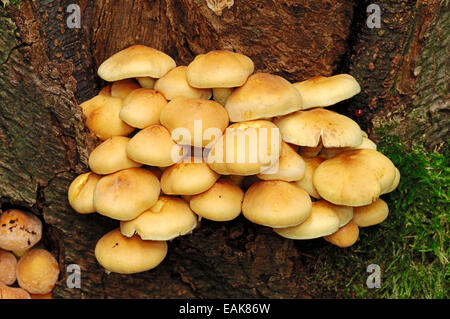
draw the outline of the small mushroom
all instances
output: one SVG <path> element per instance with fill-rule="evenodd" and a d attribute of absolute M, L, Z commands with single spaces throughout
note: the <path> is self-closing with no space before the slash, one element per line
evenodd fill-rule
<path fill-rule="evenodd" d="M 296 180 L 296 184 L 304 189 L 310 196 L 315 198 L 317 199 L 321 199 L 320 195 L 315 188 L 313 184 L 313 177 L 314 173 L 317 168 L 324 160 L 323 158 L 317 157 L 304 157 L 303 159 L 305 163 L 305 172 L 304 176 L 301 180 L 297 181 Z"/>
<path fill-rule="evenodd" d="M 280 128 L 280 132 L 284 141 L 301 146 L 316 147 L 322 141 L 323 146 L 328 148 L 335 147 L 354 147 L 359 146 L 362 142 L 362 134 L 359 125 L 351 119 L 338 113 L 326 109 L 318 108 L 304 111 L 299 111 L 283 116 L 275 118 L 274 123 Z"/>
<path fill-rule="evenodd" d="M 212 91 L 213 95 L 213 99 L 217 102 L 223 106 L 225 106 L 226 102 L 228 98 L 232 93 L 234 89 L 232 88 L 213 88 Z"/>
<path fill-rule="evenodd" d="M 39 242 L 42 236 L 42 223 L 35 215 L 16 209 L 10 209 L 0 214 L 0 249 L 17 252 L 19 255 L 32 247 Z"/>
<path fill-rule="evenodd" d="M 29 293 L 25 290 L 21 288 L 9 287 L 0 282 L 0 299 L 7 300 L 7 299 L 11 300 L 22 299 L 31 299 L 31 297 Z"/>
<path fill-rule="evenodd" d="M 379 199 L 371 204 L 365 206 L 355 207 L 354 212 L 353 221 L 360 227 L 366 227 L 376 225 L 381 223 L 387 218 L 389 213 L 389 209 L 387 204 L 383 199 Z"/>
<path fill-rule="evenodd" d="M 123 106 L 119 114 L 120 119 L 127 123 L 129 125 L 141 129 L 145 128 L 151 125 L 155 125 L 160 123 L 160 116 L 162 108 L 167 104 L 167 100 L 159 93 L 151 89 L 141 88 L 130 93 L 125 99 L 123 103 Z"/>
<path fill-rule="evenodd" d="M 357 241 L 359 234 L 359 226 L 353 221 L 351 221 L 345 225 L 340 227 L 338 231 L 332 234 L 323 237 L 325 240 L 341 248 L 346 248 L 351 246 Z"/>
<path fill-rule="evenodd" d="M 207 100 L 211 97 L 212 93 L 211 89 L 202 89 L 191 87 L 187 81 L 186 72 L 187 66 L 179 66 L 169 71 L 166 75 L 156 81 L 154 88 L 158 92 L 162 93 L 167 100 L 171 100 L 182 97 L 186 98 L 205 99 Z"/>
<path fill-rule="evenodd" d="M 359 93 L 362 89 L 354 77 L 348 74 L 338 74 L 330 77 L 318 76 L 314 77 L 302 82 L 298 82 L 293 84 L 300 92 L 303 98 L 303 109 L 307 109 L 315 107 L 324 107 L 329 106 L 350 98 Z"/>
<path fill-rule="evenodd" d="M 256 73 L 249 77 L 243 86 L 235 89 L 226 101 L 225 108 L 229 114 L 230 121 L 237 122 L 261 119 L 266 119 L 291 113 L 302 109 L 302 97 L 296 88 L 287 80 L 279 76 L 267 73 Z"/>
<path fill-rule="evenodd" d="M 58 263 L 53 255 L 45 249 L 32 249 L 19 259 L 17 266 L 17 280 L 20 287 L 24 289 L 29 293 L 34 294 L 46 294 L 52 291 L 57 281 L 60 272 Z"/>
<path fill-rule="evenodd" d="M 256 224 L 276 228 L 288 227 L 300 224 L 306 220 L 311 213 L 311 200 L 308 194 L 301 188 L 295 184 L 283 181 L 261 181 L 253 184 L 245 193 L 242 206 L 242 212 L 245 218 Z"/>
<path fill-rule="evenodd" d="M 193 195 L 190 199 L 189 204 L 192 210 L 198 215 L 206 219 L 216 221 L 229 221 L 239 216 L 241 212 L 244 193 L 236 184 L 229 180 L 225 179 L 220 179 L 213 186 L 203 193 L 197 195 Z"/>
<path fill-rule="evenodd" d="M 165 75 L 170 70 L 176 67 L 176 63 L 172 58 L 166 54 L 153 48 L 142 45 L 133 45 L 116 53 L 102 63 L 98 69 L 98 75 L 104 80 L 110 82 L 133 78 L 146 77 L 159 78 Z"/>
<path fill-rule="evenodd" d="M 204 54 L 198 55 L 188 66 L 186 73 L 188 82 L 192 87 L 199 88 L 230 88 L 242 86 L 246 81 L 249 76 L 254 72 L 254 63 L 250 58 L 242 54 L 233 52 L 228 50 L 214 50 Z"/>
<path fill-rule="evenodd" d="M 90 168 L 95 174 L 104 175 L 111 174 L 123 169 L 139 167 L 143 165 L 134 161 L 128 157 L 126 149 L 130 138 L 122 136 L 114 136 L 104 141 L 93 150 L 90 154 L 88 162 Z"/>
<path fill-rule="evenodd" d="M 300 180 L 304 178 L 306 167 L 305 162 L 301 156 L 293 150 L 291 146 L 282 141 L 279 161 L 272 167 L 261 173 L 257 175 L 259 179 L 266 180 L 281 180 L 291 182 Z"/>
<path fill-rule="evenodd" d="M 103 177 L 99 180 L 94 192 L 94 206 L 99 214 L 106 216 L 113 219 L 124 221 L 134 219 L 140 214 L 154 205 L 158 199 L 160 192 L 160 182 L 151 172 L 143 168 L 128 168 Z"/>
<path fill-rule="evenodd" d="M 124 99 L 132 92 L 137 89 L 141 88 L 134 80 L 130 79 L 123 79 L 125 80 L 121 80 L 114 82 L 111 86 L 111 96 L 113 97 L 117 97 L 123 99 Z"/>
<path fill-rule="evenodd" d="M 161 195 L 155 205 L 141 214 L 133 220 L 120 223 L 120 227 L 121 233 L 127 237 L 131 237 L 136 233 L 144 240 L 157 240 L 161 241 L 170 240 L 174 238 L 188 234 L 197 226 L 197 215 L 190 209 L 189 205 L 185 200 L 180 198 Z"/>
<path fill-rule="evenodd" d="M 161 188 L 163 192 L 168 195 L 194 195 L 199 194 L 207 190 L 214 185 L 215 182 L 219 179 L 220 175 L 215 172 L 204 162 L 202 158 L 191 158 L 173 165 L 165 169 L 161 177 Z"/>
<path fill-rule="evenodd" d="M 16 273 L 17 261 L 16 257 L 12 253 L 5 251 L 0 250 L 0 283 L 2 283 L 9 286 L 10 285 L 14 284 L 16 280 Z"/>
<path fill-rule="evenodd" d="M 139 84 L 142 88 L 151 89 L 153 90 L 156 79 L 149 77 L 137 77 L 136 79 Z"/>
<path fill-rule="evenodd" d="M 291 239 L 300 240 L 313 239 L 329 235 L 335 233 L 339 228 L 340 222 L 339 218 L 334 209 L 328 206 L 326 202 L 321 200 L 312 203 L 312 209 L 310 214 L 306 220 L 297 226 L 273 229 L 274 231 L 283 237 Z"/>
<path fill-rule="evenodd" d="M 88 214 L 96 212 L 93 199 L 94 195 L 94 191 L 97 184 L 101 177 L 101 176 L 91 172 L 87 172 L 76 177 L 72 182 L 69 188 L 68 193 L 68 198 L 70 206 L 78 213 L 83 214 Z"/>
<path fill-rule="evenodd" d="M 168 247 L 166 241 L 160 241 L 142 240 L 137 234 L 129 238 L 121 234 L 120 229 L 117 228 L 104 235 L 97 243 L 95 249 L 95 255 L 98 262 L 108 272 L 123 274 L 132 274 L 147 271 L 156 267 L 163 261 L 167 254 Z"/>

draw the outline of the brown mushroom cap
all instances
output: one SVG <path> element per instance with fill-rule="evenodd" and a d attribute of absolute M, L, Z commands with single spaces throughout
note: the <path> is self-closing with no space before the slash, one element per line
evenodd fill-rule
<path fill-rule="evenodd" d="M 178 98 L 169 102 L 161 111 L 160 120 L 161 124 L 169 130 L 173 136 L 179 132 L 186 135 L 182 141 L 176 140 L 181 144 L 186 144 L 199 147 L 206 147 L 217 139 L 228 125 L 229 121 L 228 115 L 225 109 L 217 102 L 209 100 L 186 98 Z M 207 136 L 207 131 L 212 131 L 213 136 Z M 196 141 L 196 134 L 198 137 Z"/>
<path fill-rule="evenodd" d="M 6 251 L 0 250 L 0 283 L 2 283 L 6 285 L 13 285 L 16 280 L 16 272 L 17 260 L 15 256 L 11 253 Z"/>
<path fill-rule="evenodd" d="M 112 272 L 122 274 L 130 274 L 143 272 L 155 268 L 163 261 L 167 254 L 168 247 L 166 241 L 159 241 L 143 240 L 137 235 L 129 238 L 121 234 L 120 229 L 117 228 L 104 235 L 97 243 L 95 249 L 95 256 L 100 265 L 105 268 L 108 272 Z"/>
<path fill-rule="evenodd" d="M 388 204 L 381 198 L 371 204 L 365 206 L 355 207 L 354 212 L 353 221 L 360 227 L 366 227 L 379 224 L 385 220 L 388 216 L 389 212 Z"/>
<path fill-rule="evenodd" d="M 354 147 L 359 146 L 362 142 L 362 136 L 360 127 L 355 121 L 345 116 L 332 111 L 320 108 L 303 111 L 299 111 L 280 117 L 274 119 L 274 123 L 279 127 L 283 140 L 290 143 L 302 146 L 315 147 L 322 141 L 324 147 Z"/>
<path fill-rule="evenodd" d="M 7 299 L 11 300 L 20 299 L 31 299 L 31 297 L 29 293 L 25 290 L 21 288 L 8 287 L 0 282 L 0 299 L 6 300 Z"/>
<path fill-rule="evenodd" d="M 183 148 L 172 140 L 170 132 L 164 127 L 160 125 L 152 125 L 138 132 L 129 142 L 126 149 L 128 156 L 136 162 L 148 165 L 162 167 L 168 167 L 180 161 L 184 155 Z"/>
<path fill-rule="evenodd" d="M 353 221 L 351 221 L 345 225 L 340 227 L 338 231 L 332 234 L 323 237 L 325 240 L 341 248 L 346 248 L 351 246 L 357 241 L 359 234 L 359 226 Z"/>
<path fill-rule="evenodd" d="M 246 176 L 258 174 L 271 167 L 279 160 L 281 145 L 281 138 L 278 128 L 272 122 L 264 120 L 249 121 L 231 124 L 226 130 L 224 134 L 214 145 L 208 155 L 207 161 L 209 166 L 218 173 L 224 175 L 241 175 Z"/>
<path fill-rule="evenodd" d="M 241 212 L 242 204 L 244 193 L 236 184 L 229 180 L 225 179 L 220 179 L 213 186 L 203 193 L 197 195 L 193 195 L 190 199 L 189 204 L 192 210 L 198 215 L 206 219 L 216 221 L 228 221 L 237 217 Z"/>
<path fill-rule="evenodd" d="M 287 238 L 300 240 L 317 238 L 332 234 L 338 230 L 340 222 L 339 218 L 334 209 L 333 209 L 323 201 L 317 201 L 312 203 L 312 209 L 308 218 L 299 225 L 291 227 L 274 229 L 274 231 L 283 237 Z"/>
<path fill-rule="evenodd" d="M 81 104 L 83 114 L 86 118 L 86 125 L 90 131 L 100 139 L 105 140 L 113 136 L 126 136 L 133 132 L 134 128 L 130 126 L 120 119 L 119 114 L 123 104 L 122 99 L 103 95 L 97 95 L 97 96 Z"/>
<path fill-rule="evenodd" d="M 141 88 L 134 80 L 130 79 L 123 79 L 125 80 L 121 80 L 114 82 L 111 86 L 111 96 L 113 97 L 117 97 L 123 99 L 124 99 L 132 92 L 137 89 Z"/>
<path fill-rule="evenodd" d="M 0 249 L 12 251 L 20 250 L 22 251 L 30 248 L 40 241 L 42 234 L 42 223 L 35 215 L 16 209 L 9 209 L 0 214 Z"/>
<path fill-rule="evenodd" d="M 202 89 L 191 87 L 187 81 L 186 72 L 188 66 L 179 66 L 169 71 L 166 75 L 156 81 L 154 88 L 158 92 L 162 93 L 167 100 L 171 100 L 182 97 L 186 98 L 205 99 L 207 100 L 211 97 L 212 93 L 211 89 Z"/>
<path fill-rule="evenodd" d="M 294 181 L 298 181 L 304 178 L 306 168 L 305 163 L 302 157 L 297 153 L 286 142 L 282 142 L 279 161 L 275 166 L 270 168 L 262 173 L 258 174 L 258 178 L 265 180 L 281 180 L 290 182 Z"/>
<path fill-rule="evenodd" d="M 143 240 L 170 240 L 174 238 L 188 234 L 197 226 L 197 215 L 190 209 L 189 205 L 185 200 L 180 198 L 161 195 L 156 203 L 149 209 L 145 211 L 133 220 L 120 223 L 120 229 L 122 234 L 131 238 L 134 234 L 138 234 Z"/>
<path fill-rule="evenodd" d="M 111 174 L 120 170 L 128 168 L 139 167 L 143 165 L 136 162 L 129 158 L 126 151 L 130 138 L 122 136 L 115 136 L 106 140 L 96 147 L 91 153 L 88 161 L 90 169 L 95 173 L 102 175 Z"/>
<path fill-rule="evenodd" d="M 214 185 L 215 182 L 219 179 L 220 175 L 215 172 L 201 159 L 192 158 L 173 165 L 165 169 L 161 177 L 161 187 L 163 192 L 168 195 L 194 195 L 199 194 L 207 190 Z"/>
<path fill-rule="evenodd" d="M 125 98 L 122 109 L 120 111 L 119 118 L 129 125 L 137 128 L 142 129 L 151 125 L 159 124 L 161 111 L 168 101 L 159 93 L 151 89 L 141 88 L 133 91 Z"/>
<path fill-rule="evenodd" d="M 396 172 L 395 167 L 387 157 L 377 151 L 368 149 L 362 149 L 360 150 L 346 151 L 339 154 L 332 158 L 325 161 L 315 170 L 313 178 L 313 183 L 320 196 L 326 200 L 337 205 L 352 206 L 362 206 L 370 204 L 378 199 L 384 190 L 389 189 L 394 181 Z"/>
<path fill-rule="evenodd" d="M 94 191 L 97 184 L 101 177 L 101 176 L 91 172 L 87 172 L 76 177 L 72 182 L 69 188 L 68 193 L 68 198 L 70 206 L 78 213 L 83 214 L 87 214 L 96 212 L 93 199 L 94 195 Z"/>
<path fill-rule="evenodd" d="M 311 213 L 311 200 L 308 194 L 301 188 L 295 184 L 283 181 L 261 181 L 253 184 L 247 191 L 244 196 L 242 207 L 242 212 L 245 217 L 254 223 L 275 228 L 288 227 L 300 224 L 306 220 Z"/>
<path fill-rule="evenodd" d="M 297 88 L 303 97 L 303 109 L 307 109 L 315 107 L 324 107 L 332 105 L 352 97 L 360 92 L 361 90 L 360 86 L 353 76 L 346 74 L 339 74 L 329 77 L 319 76 L 311 78 L 305 81 L 294 83 L 293 86 Z"/>
<path fill-rule="evenodd" d="M 104 81 L 112 82 L 130 78 L 146 77 L 159 78 L 165 75 L 171 69 L 175 68 L 176 64 L 172 58 L 166 54 L 158 50 L 142 45 L 134 45 L 116 53 L 102 63 L 98 70 L 98 74 Z"/>
<path fill-rule="evenodd" d="M 250 58 L 242 54 L 226 50 L 215 50 L 207 53 L 198 55 L 188 66 L 186 75 L 189 84 L 194 87 L 199 88 L 228 88 L 237 87 L 243 85 L 249 76 L 254 70 L 254 63 Z"/>
<path fill-rule="evenodd" d="M 303 159 L 305 163 L 305 173 L 302 179 L 298 181 L 296 181 L 296 184 L 301 187 L 311 196 L 317 199 L 321 199 L 321 197 L 314 186 L 313 181 L 313 177 L 314 173 L 317 168 L 324 160 L 323 158 L 317 157 L 304 157 Z"/>
<path fill-rule="evenodd" d="M 124 221 L 134 219 L 141 213 L 155 204 L 158 199 L 160 192 L 160 184 L 158 179 L 149 171 L 143 168 L 130 168 L 102 177 L 98 182 L 94 194 L 94 206 L 99 214 L 118 220 Z"/>
<path fill-rule="evenodd" d="M 58 263 L 53 255 L 45 249 L 32 249 L 19 259 L 17 266 L 17 280 L 20 287 L 33 294 L 46 294 L 52 291 L 58 279 L 60 270 L 59 269 Z"/>
<path fill-rule="evenodd" d="M 250 76 L 246 82 L 242 87 L 236 88 L 228 98 L 225 105 L 227 111 L 232 122 L 239 122 L 260 119 L 264 119 L 287 114 L 302 109 L 302 98 L 299 92 L 293 85 L 283 78 L 276 75 L 265 73 L 257 73 Z"/>

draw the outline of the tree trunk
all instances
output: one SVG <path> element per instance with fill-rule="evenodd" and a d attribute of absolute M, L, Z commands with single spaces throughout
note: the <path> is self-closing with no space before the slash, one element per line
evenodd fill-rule
<path fill-rule="evenodd" d="M 134 275 L 106 274 L 96 261 L 93 251 L 97 240 L 108 231 L 119 226 L 117 222 L 98 215 L 77 215 L 67 203 L 67 190 L 72 180 L 79 174 L 87 171 L 87 157 L 98 141 L 87 132 L 78 104 L 94 96 L 104 84 L 96 75 L 97 68 L 102 61 L 119 50 L 136 43 L 152 46 L 169 54 L 181 65 L 187 65 L 197 54 L 220 48 L 241 52 L 252 58 L 258 71 L 275 73 L 291 81 L 300 81 L 316 75 L 330 75 L 337 72 L 349 72 L 359 79 L 363 92 L 349 102 L 336 107 L 349 116 L 358 108 L 365 111 L 363 118 L 356 118 L 362 126 L 370 129 L 388 117 L 405 121 L 395 129 L 406 138 L 420 132 L 433 147 L 448 137 L 448 114 L 445 108 L 447 84 L 446 39 L 449 29 L 448 12 L 439 1 L 380 1 L 382 24 L 381 29 L 369 29 L 366 24 L 368 2 L 341 0 L 234 1 L 232 8 L 225 8 L 220 16 L 208 8 L 205 1 L 173 0 L 39 1 L 23 0 L 18 7 L 12 5 L 0 10 L 0 201 L 2 209 L 18 207 L 30 210 L 42 217 L 46 229 L 44 243 L 60 258 L 61 278 L 54 292 L 55 297 L 68 298 L 285 298 L 332 297 L 336 294 L 315 281 L 314 274 L 321 261 L 316 249 L 328 244 L 321 239 L 304 242 L 283 239 L 269 229 L 255 225 L 240 217 L 231 222 L 219 223 L 203 220 L 193 234 L 170 241 L 168 257 L 154 270 Z M 82 269 L 81 289 L 69 289 L 66 285 L 68 264 L 78 264 Z M 81 9 L 81 29 L 67 28 L 67 6 L 77 2 Z"/>

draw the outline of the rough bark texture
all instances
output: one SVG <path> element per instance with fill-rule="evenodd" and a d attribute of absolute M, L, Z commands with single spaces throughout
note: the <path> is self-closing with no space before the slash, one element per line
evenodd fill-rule
<path fill-rule="evenodd" d="M 440 111 L 445 100 L 439 87 L 446 87 L 445 36 L 448 32 L 448 11 L 439 10 L 439 2 L 405 1 L 379 1 L 383 11 L 383 29 L 376 30 L 365 28 L 365 3 L 344 0 L 296 1 L 235 1 L 235 5 L 218 16 L 209 9 L 204 1 L 172 0 L 80 1 L 82 29 L 66 28 L 66 8 L 73 0 L 39 1 L 23 0 L 19 8 L 12 6 L 0 10 L 0 202 L 2 209 L 14 206 L 29 209 L 44 219 L 46 227 L 46 244 L 59 258 L 62 275 L 53 295 L 62 298 L 176 298 L 182 297 L 211 298 L 249 298 L 260 297 L 281 298 L 334 297 L 328 290 L 313 290 L 315 267 L 320 267 L 320 257 L 315 252 L 316 248 L 327 244 L 321 239 L 305 242 L 295 242 L 281 238 L 269 229 L 252 224 L 240 217 L 231 222 L 219 223 L 205 221 L 190 235 L 178 238 L 169 243 L 169 254 L 160 266 L 151 271 L 130 276 L 106 275 L 94 258 L 94 247 L 99 238 L 119 223 L 97 215 L 78 216 L 69 206 L 66 197 L 68 187 L 77 174 L 87 171 L 87 156 L 97 142 L 85 128 L 78 104 L 95 95 L 103 84 L 96 76 L 96 68 L 108 56 L 132 44 L 141 43 L 160 49 L 173 56 L 179 65 L 186 64 L 197 54 L 220 48 L 235 50 L 249 55 L 255 62 L 257 70 L 279 74 L 292 81 L 299 81 L 315 75 L 330 75 L 336 71 L 351 71 L 363 85 L 363 93 L 351 101 L 354 108 L 363 108 L 366 112 L 361 125 L 401 109 L 399 117 L 405 119 L 412 109 L 438 114 L 432 125 L 426 116 L 420 118 L 432 134 L 447 136 L 441 129 L 446 122 Z M 78 264 L 82 271 L 82 289 L 67 289 L 66 284 L 66 266 L 73 263 Z"/>

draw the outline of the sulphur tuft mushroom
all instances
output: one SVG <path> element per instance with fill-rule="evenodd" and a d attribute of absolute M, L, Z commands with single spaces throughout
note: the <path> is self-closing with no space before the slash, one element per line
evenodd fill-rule
<path fill-rule="evenodd" d="M 351 246 L 357 241 L 359 234 L 359 227 L 353 220 L 345 225 L 339 228 L 339 230 L 332 234 L 323 237 L 325 240 L 341 248 L 346 248 Z"/>
<path fill-rule="evenodd" d="M 98 181 L 100 180 L 101 176 L 91 172 L 87 172 L 76 177 L 72 182 L 69 188 L 68 193 L 68 200 L 70 205 L 77 213 L 82 214 L 88 214 L 96 212 L 93 199 L 94 195 L 94 191 Z"/>
<path fill-rule="evenodd" d="M 16 257 L 12 253 L 5 251 L 0 250 L 0 283 L 2 283 L 9 286 L 10 285 L 14 284 L 16 280 L 16 273 L 17 261 Z"/>
<path fill-rule="evenodd" d="M 190 209 L 189 205 L 184 199 L 163 195 L 161 195 L 156 203 L 149 209 L 145 211 L 133 220 L 120 223 L 120 227 L 121 233 L 127 237 L 131 237 L 135 234 L 139 235 L 144 240 L 157 240 L 164 241 L 188 234 L 197 226 L 197 215 Z"/>
<path fill-rule="evenodd" d="M 302 179 L 298 181 L 296 181 L 296 184 L 303 188 L 306 192 L 307 191 L 310 196 L 315 198 L 317 199 L 321 199 L 321 197 L 314 186 L 313 181 L 313 176 L 315 171 L 324 160 L 323 158 L 317 157 L 304 157 L 303 159 L 305 163 L 305 171 L 304 175 Z"/>
<path fill-rule="evenodd" d="M 57 281 L 60 272 L 58 263 L 54 256 L 51 253 L 44 249 L 31 249 L 19 259 L 17 266 L 17 280 L 20 287 L 32 294 L 46 294 L 52 291 Z"/>
<path fill-rule="evenodd" d="M 132 92 L 137 89 L 141 88 L 134 80 L 130 79 L 123 79 L 125 80 L 121 80 L 114 82 L 111 86 L 111 90 L 110 92 L 112 97 L 116 97 L 119 98 L 124 99 Z"/>
<path fill-rule="evenodd" d="M 129 238 L 121 234 L 119 227 L 104 235 L 97 243 L 95 249 L 95 256 L 100 265 L 108 272 L 123 274 L 132 274 L 147 271 L 156 267 L 163 261 L 167 254 L 168 246 L 166 241 L 160 241 L 142 240 L 137 234 Z"/>
<path fill-rule="evenodd" d="M 283 181 L 261 181 L 253 184 L 245 193 L 242 206 L 242 212 L 245 218 L 256 224 L 276 228 L 288 227 L 300 224 L 306 220 L 311 213 L 311 200 L 308 194 L 301 188 L 295 184 Z"/>
<path fill-rule="evenodd" d="M 360 227 L 366 227 L 375 225 L 379 224 L 385 220 L 388 216 L 389 210 L 388 206 L 386 202 L 380 198 L 373 203 L 365 206 L 355 207 L 354 212 L 353 221 Z"/>
<path fill-rule="evenodd" d="M 0 214 L 0 249 L 12 251 L 20 255 L 25 251 L 29 249 L 39 242 L 42 236 L 42 224 L 39 218 L 32 214 L 16 209 L 9 209 Z"/>

